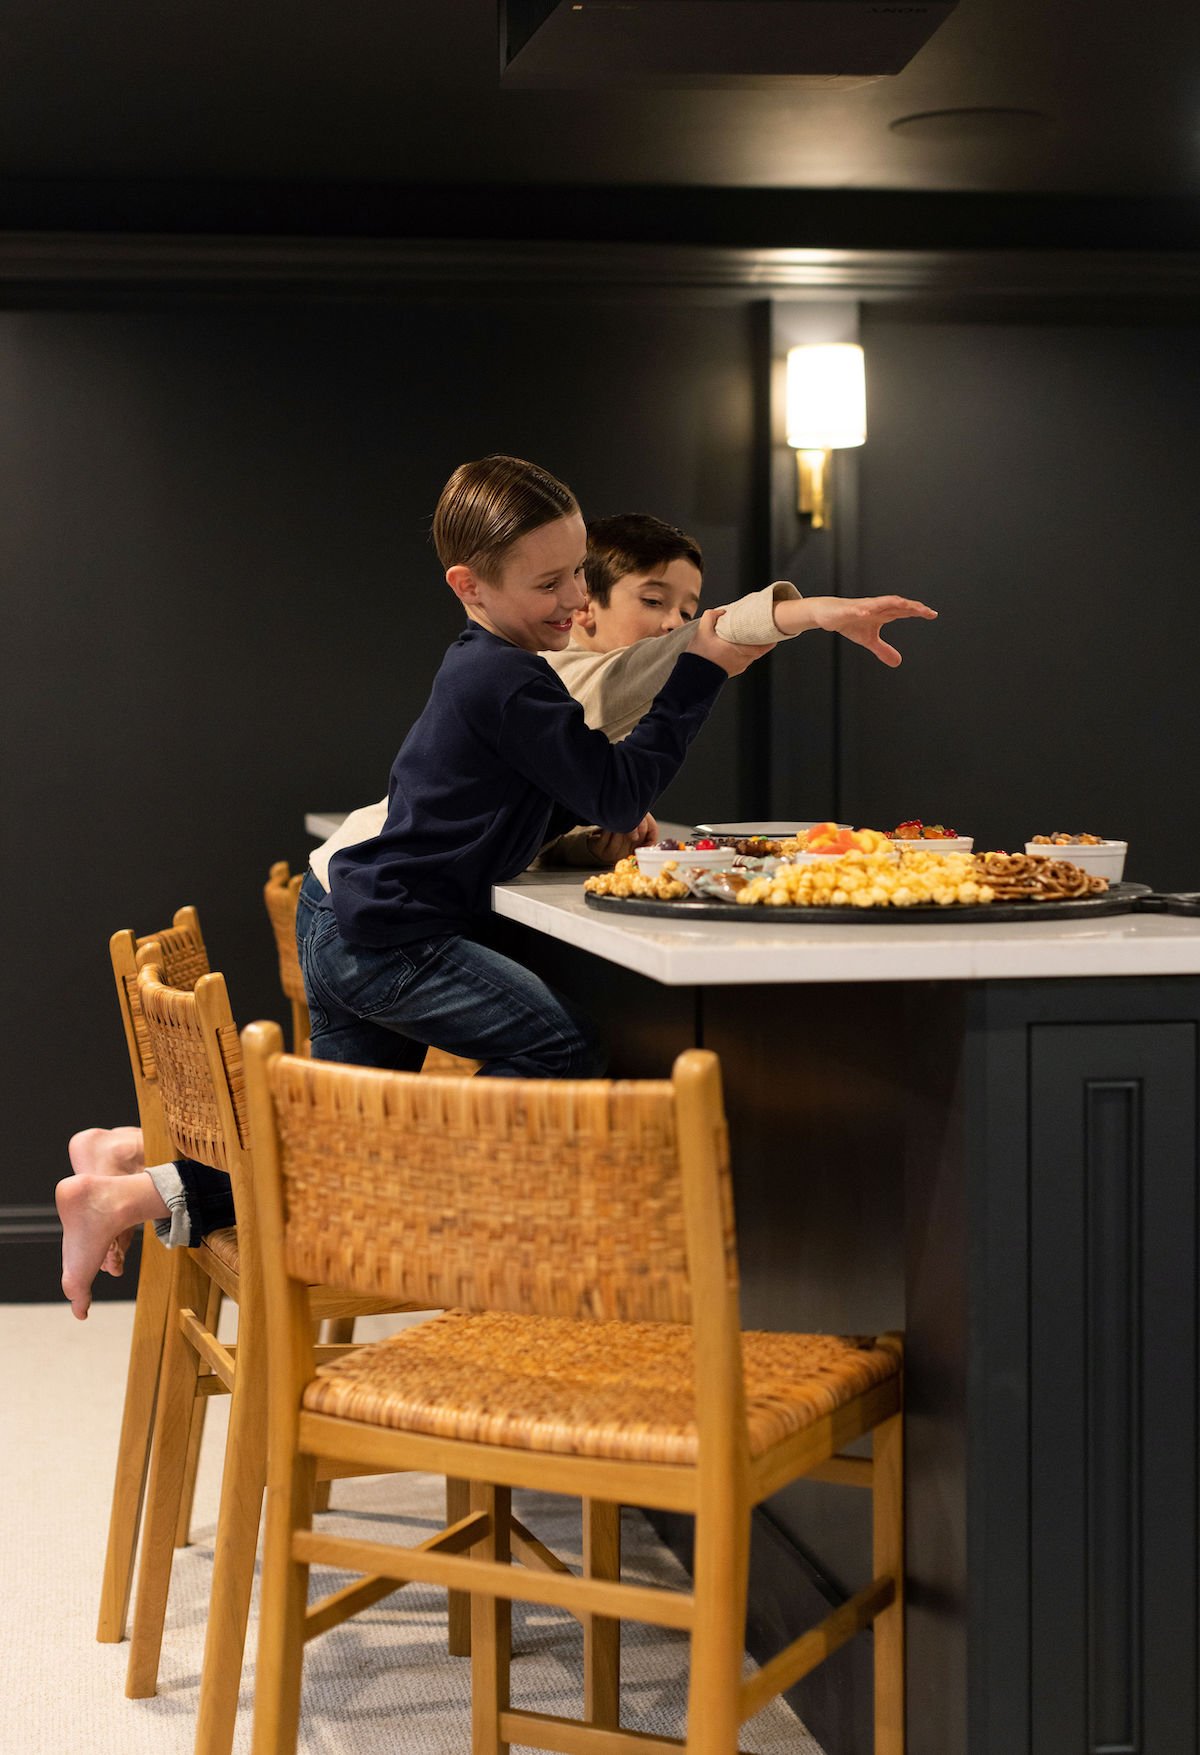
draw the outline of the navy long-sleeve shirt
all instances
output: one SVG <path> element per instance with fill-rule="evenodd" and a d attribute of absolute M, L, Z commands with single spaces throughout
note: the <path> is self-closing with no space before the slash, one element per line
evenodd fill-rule
<path fill-rule="evenodd" d="M 545 661 L 472 623 L 449 649 L 435 679 L 428 703 L 406 737 L 390 772 L 388 817 L 378 837 L 338 852 L 330 862 L 331 900 L 343 939 L 381 947 L 459 930 L 489 909 L 491 887 L 523 871 L 546 840 L 583 821 L 625 833 L 635 828 L 679 767 L 726 677 L 720 667 L 692 653 L 683 652 L 647 715 L 619 745 L 586 725 L 582 709 Z"/>

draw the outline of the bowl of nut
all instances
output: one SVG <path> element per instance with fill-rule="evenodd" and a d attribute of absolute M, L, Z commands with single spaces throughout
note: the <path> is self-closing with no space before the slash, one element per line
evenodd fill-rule
<path fill-rule="evenodd" d="M 1036 836 L 1025 843 L 1025 853 L 1031 856 L 1068 861 L 1089 874 L 1107 879 L 1111 883 L 1119 882 L 1123 875 L 1128 843 L 1123 840 L 1110 840 L 1090 834 L 1073 835 L 1060 833 Z"/>

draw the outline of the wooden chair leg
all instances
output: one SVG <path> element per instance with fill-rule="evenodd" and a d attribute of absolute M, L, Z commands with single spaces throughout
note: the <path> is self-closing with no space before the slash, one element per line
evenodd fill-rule
<path fill-rule="evenodd" d="M 695 1624 L 692 1631 L 686 1755 L 737 1755 L 749 1561 L 750 1505 L 731 1506 L 728 1501 L 705 1516 L 703 1498 L 696 1520 L 694 1567 Z"/>
<path fill-rule="evenodd" d="M 197 1472 L 209 1396 L 201 1395 L 194 1398 L 190 1420 L 183 1489 L 174 1540 L 176 1548 L 186 1547 L 189 1543 Z M 205 1326 L 214 1334 L 217 1330 L 223 1298 L 222 1290 L 216 1281 L 211 1281 L 204 1318 Z"/>
<path fill-rule="evenodd" d="M 171 1280 L 171 1259 L 149 1223 L 144 1226 L 139 1277 L 96 1634 L 98 1642 L 119 1643 L 125 1636 L 138 1534 L 151 1455 L 156 1403 Z"/>
<path fill-rule="evenodd" d="M 451 1590 L 448 1594 L 448 1651 L 451 1656 L 471 1656 L 471 1601 L 469 1593 Z M 446 1520 L 448 1526 L 469 1515 L 471 1508 L 470 1482 L 446 1478 Z"/>
<path fill-rule="evenodd" d="M 267 1428 L 265 1336 L 256 1340 L 246 1333 L 252 1324 L 240 1325 L 237 1363 L 223 1473 L 200 1693 L 195 1755 L 230 1755 L 233 1742 L 266 1475 L 266 1442 Z"/>
<path fill-rule="evenodd" d="M 292 1531 L 311 1528 L 315 1483 L 315 1459 L 294 1454 L 282 1479 L 272 1463 L 269 1487 L 259 1637 L 256 1665 L 252 1755 L 294 1755 L 298 1736 L 309 1567 L 292 1558 Z"/>
<path fill-rule="evenodd" d="M 141 1544 L 138 1585 L 125 1689 L 129 1698 L 145 1698 L 155 1694 L 177 1521 L 184 1480 L 190 1412 L 198 1377 L 198 1357 L 179 1329 L 177 1314 L 183 1308 L 199 1311 L 206 1306 L 209 1280 L 188 1249 L 173 1250 L 172 1281 L 159 1386 L 146 1515 Z"/>
<path fill-rule="evenodd" d="M 349 1345 L 353 1340 L 355 1319 L 351 1316 L 327 1319 L 320 1327 L 319 1336 L 322 1343 L 326 1344 Z M 332 1482 L 328 1480 L 317 1483 L 314 1511 L 326 1512 L 330 1507 Z"/>
<path fill-rule="evenodd" d="M 511 1602 L 476 1593 L 471 1595 L 472 1722 L 472 1755 L 508 1755 L 509 1744 L 500 1738 L 499 1717 L 509 1707 L 509 1676 L 511 1645 Z M 487 1511 L 491 1519 L 489 1535 L 470 1551 L 475 1558 L 504 1563 L 510 1560 L 511 1492 L 507 1489 L 473 1481 L 470 1485 L 470 1509 Z"/>
<path fill-rule="evenodd" d="M 620 1621 L 610 1617 L 587 1615 L 583 1617 L 584 1653 L 584 1719 L 596 1727 L 617 1729 L 620 1721 Z M 610 1502 L 585 1499 L 583 1503 L 583 1569 L 585 1577 L 615 1580 L 620 1578 L 620 1506 Z"/>
<path fill-rule="evenodd" d="M 896 1598 L 873 1622 L 875 1755 L 903 1755 L 905 1744 L 904 1559 L 903 1464 L 903 1426 L 900 1414 L 875 1427 L 873 1438 L 873 1577 L 892 1576 L 896 1582 Z"/>

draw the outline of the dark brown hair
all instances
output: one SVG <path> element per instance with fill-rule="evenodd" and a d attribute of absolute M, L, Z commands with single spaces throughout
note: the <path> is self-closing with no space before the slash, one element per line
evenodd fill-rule
<path fill-rule="evenodd" d="M 495 581 L 507 549 L 524 535 L 551 522 L 580 511 L 572 491 L 545 470 L 519 458 L 498 454 L 460 465 L 445 484 L 434 512 L 431 537 L 442 566 L 467 565 L 488 581 Z"/>
<path fill-rule="evenodd" d="M 588 543 L 585 564 L 585 575 L 589 596 L 602 606 L 607 605 L 613 584 L 629 573 L 651 573 L 677 559 L 687 559 L 703 574 L 703 554 L 695 540 L 678 528 L 648 514 L 634 513 L 616 515 L 594 521 L 587 526 Z"/>

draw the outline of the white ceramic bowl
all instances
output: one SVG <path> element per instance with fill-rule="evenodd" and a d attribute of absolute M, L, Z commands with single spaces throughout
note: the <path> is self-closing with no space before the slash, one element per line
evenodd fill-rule
<path fill-rule="evenodd" d="M 913 839 L 901 838 L 892 840 L 891 845 L 899 850 L 910 851 L 924 851 L 941 854 L 956 853 L 965 854 L 973 851 L 973 837 L 967 836 L 954 837 L 922 838 Z"/>
<path fill-rule="evenodd" d="M 635 849 L 639 870 L 645 875 L 656 876 L 668 861 L 675 861 L 681 868 L 728 869 L 737 856 L 732 848 L 700 849 L 666 849 L 653 846 Z"/>
<path fill-rule="evenodd" d="M 1094 844 L 1048 845 L 1044 843 L 1026 842 L 1024 851 L 1029 855 L 1066 860 L 1092 875 L 1104 878 L 1111 882 L 1119 882 L 1123 876 L 1128 842 L 1109 840 Z"/>

